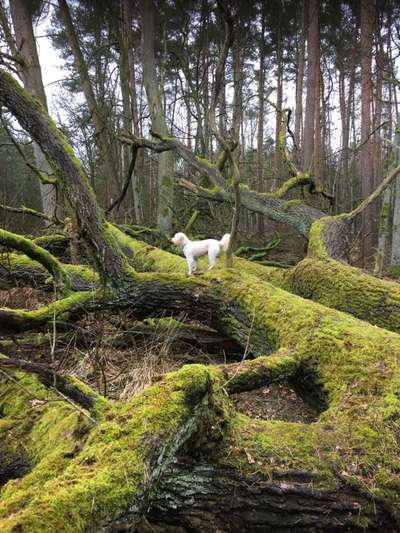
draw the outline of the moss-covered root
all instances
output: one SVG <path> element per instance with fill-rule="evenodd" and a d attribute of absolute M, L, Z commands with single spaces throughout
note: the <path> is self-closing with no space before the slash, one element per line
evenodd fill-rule
<path fill-rule="evenodd" d="M 0 367 L 3 371 L 8 369 L 21 371 L 30 373 L 35 375 L 41 383 L 47 387 L 54 389 L 64 398 L 71 401 L 85 409 L 92 410 L 94 409 L 96 398 L 95 392 L 91 390 L 82 390 L 81 384 L 74 379 L 63 376 L 45 366 L 27 361 L 20 358 L 17 359 L 8 357 L 0 353 Z"/>
<path fill-rule="evenodd" d="M 294 375 L 299 366 L 298 360 L 287 352 L 288 351 L 278 351 L 268 356 L 261 356 L 254 359 L 238 363 L 226 365 L 222 365 L 221 369 L 225 379 L 223 386 L 230 393 L 235 393 L 255 389 L 274 382 L 281 381 L 285 381 L 289 378 Z"/>
<path fill-rule="evenodd" d="M 93 291 L 94 292 L 76 292 L 65 298 L 54 301 L 47 305 L 34 310 L 29 310 L 5 308 L 0 308 L 0 325 L 8 331 L 15 332 L 24 331 L 35 328 L 52 321 L 61 318 L 66 319 L 73 313 L 78 314 L 87 309 L 96 302 L 102 301 L 102 293 Z"/>
<path fill-rule="evenodd" d="M 0 287 L 5 288 L 19 286 L 33 286 L 36 288 L 48 289 L 48 274 L 46 269 L 38 262 L 24 255 L 13 253 L 7 253 L 0 257 L 0 265 L 5 265 L 0 270 Z M 89 290 L 94 288 L 99 282 L 99 277 L 97 273 L 89 267 L 84 265 L 64 264 L 61 265 L 63 269 L 68 275 L 72 290 Z"/>
<path fill-rule="evenodd" d="M 60 262 L 49 252 L 31 240 L 23 236 L 1 229 L 0 230 L 0 244 L 5 246 L 22 252 L 30 258 L 42 264 L 52 276 L 56 287 L 60 290 L 68 290 L 70 287 L 70 283 L 68 274 L 65 270 Z"/>
<path fill-rule="evenodd" d="M 187 441 L 200 442 L 199 437 L 211 439 L 220 437 L 224 398 L 213 393 L 213 379 L 206 367 L 191 365 L 165 377 L 157 384 L 147 389 L 129 402 L 111 404 L 104 402 L 98 405 L 97 422 L 94 426 L 69 404 L 51 401 L 53 397 L 32 377 L 24 376 L 18 387 L 12 383 L 0 383 L 0 406 L 3 416 L 0 422 L 0 437 L 5 440 L 13 427 L 11 438 L 24 442 L 34 465 L 32 471 L 19 480 L 11 480 L 2 488 L 0 508 L 0 530 L 4 533 L 18 532 L 41 533 L 45 531 L 81 532 L 111 524 L 123 514 L 128 514 L 132 529 L 148 506 L 148 499 L 152 489 L 181 448 Z"/>

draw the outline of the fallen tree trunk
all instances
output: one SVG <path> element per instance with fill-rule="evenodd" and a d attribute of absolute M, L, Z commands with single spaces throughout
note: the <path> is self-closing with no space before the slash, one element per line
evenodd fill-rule
<path fill-rule="evenodd" d="M 313 485 L 318 483 L 318 476 L 312 477 L 301 471 L 282 476 L 274 481 L 268 481 L 257 475 L 249 476 L 231 467 L 184 459 L 173 463 L 157 490 L 148 514 L 148 519 L 152 525 L 159 525 L 161 532 L 167 525 L 180 531 L 195 531 L 208 532 L 216 530 L 240 533 L 247 530 L 260 533 L 267 531 L 294 531 L 298 532 L 315 531 L 377 531 L 382 530 L 394 533 L 393 518 L 388 510 L 380 507 L 368 521 L 359 518 L 358 509 L 370 507 L 373 501 L 365 493 L 364 498 L 351 487 L 338 483 L 333 492 L 316 490 Z"/>
<path fill-rule="evenodd" d="M 342 239 L 342 232 L 348 232 L 346 219 L 339 219 L 340 227 L 337 219 L 328 217 L 318 221 L 313 225 L 307 257 L 291 268 L 287 269 L 268 267 L 236 257 L 233 265 L 236 271 L 244 272 L 298 295 L 323 304 L 328 307 L 349 313 L 358 318 L 395 332 L 400 332 L 400 288 L 398 283 L 377 278 L 344 262 L 346 251 L 346 239 Z M 186 272 L 187 267 L 184 259 L 137 241 L 132 241 L 130 246 L 135 257 L 135 261 L 139 268 L 162 272 Z"/>
<path fill-rule="evenodd" d="M 307 493 L 298 503 L 294 517 L 310 529 L 319 527 L 321 515 L 310 511 L 318 502 L 325 501 L 327 524 L 330 516 L 337 529 L 367 525 L 372 530 L 380 524 L 386 506 L 394 512 L 397 508 L 398 447 L 397 442 L 399 398 L 396 394 L 400 377 L 397 364 L 400 354 L 400 336 L 369 325 L 341 313 L 298 298 L 253 277 L 231 272 L 216 272 L 199 279 L 188 279 L 181 275 L 139 274 L 132 286 L 114 305 L 129 306 L 140 314 L 152 314 L 162 308 L 172 311 L 184 308 L 186 312 L 213 324 L 243 344 L 249 342 L 254 349 L 280 350 L 270 363 L 269 370 L 277 368 L 273 379 L 289 375 L 300 387 L 305 383 L 309 394 L 325 398 L 324 411 L 316 423 L 310 425 L 281 422 L 257 422 L 232 413 L 223 392 L 230 384 L 224 368 L 186 367 L 182 371 L 186 377 L 184 398 L 188 398 L 195 412 L 171 404 L 171 392 L 180 390 L 180 373 L 163 379 L 153 392 L 147 391 L 133 400 L 132 407 L 122 404 L 118 407 L 125 415 L 109 414 L 88 439 L 72 465 L 64 468 L 27 507 L 23 483 L 7 486 L 3 496 L 4 509 L 2 530 L 11 532 L 8 523 L 32 531 L 38 513 L 42 524 L 59 525 L 60 513 L 72 531 L 84 530 L 94 521 L 109 524 L 128 519 L 133 528 L 138 516 L 152 504 L 141 490 L 123 498 L 113 499 L 121 482 L 117 475 L 97 483 L 104 475 L 101 463 L 113 447 L 113 461 L 126 467 L 129 481 L 133 475 L 117 435 L 124 435 L 128 420 L 142 420 L 146 427 L 147 442 L 170 442 L 149 422 L 146 401 L 148 397 L 167 398 L 168 409 L 172 408 L 180 421 L 183 413 L 190 418 L 174 427 L 174 436 L 180 426 L 189 438 L 188 425 L 194 424 L 197 401 L 204 407 L 202 430 L 194 433 L 183 455 L 195 455 L 203 449 L 214 449 L 214 459 L 222 468 L 237 469 L 236 479 L 250 479 L 265 486 L 278 487 L 282 499 L 290 508 L 290 485 Z M 153 451 L 148 451 L 153 460 L 149 462 L 147 494 L 153 494 L 161 478 L 167 483 L 169 462 L 154 458 Z M 240 376 L 241 383 L 254 378 L 255 368 L 262 367 L 264 361 L 256 359 Z M 218 430 L 217 446 L 214 441 L 215 416 L 224 412 L 223 431 Z M 170 415 L 157 411 L 157 424 L 170 424 Z M 103 434 L 102 424 L 109 426 L 112 415 L 112 436 Z M 140 440 L 131 442 L 135 454 L 143 449 Z M 207 382 L 207 401 L 198 389 Z M 290 353 L 295 363 L 282 360 L 283 353 Z M 300 483 L 295 472 L 303 471 L 306 482 Z M 154 482 L 153 467 L 157 473 L 162 464 L 162 473 Z M 94 497 L 99 506 L 89 513 Z M 386 516 L 395 531 L 395 518 Z M 262 383 L 272 378 L 266 371 Z M 103 506 L 104 490 L 109 496 Z M 314 491 L 307 489 L 312 479 Z M 45 440 L 39 440 L 37 446 L 44 446 Z M 139 485 L 143 482 L 142 474 L 137 478 Z M 77 489 L 70 484 L 71 474 Z M 83 457 L 91 457 L 89 466 Z M 71 488 L 65 493 L 65 482 Z M 126 509 L 139 509 L 132 514 Z M 375 515 L 374 507 L 381 509 Z"/>
<path fill-rule="evenodd" d="M 244 187 L 240 187 L 241 205 L 252 212 L 257 213 L 277 222 L 290 226 L 306 239 L 308 239 L 309 232 L 313 222 L 324 216 L 323 212 L 298 200 L 287 200 L 283 198 L 275 193 L 261 193 Z M 233 192 L 218 185 L 211 189 L 204 188 L 181 178 L 180 184 L 183 188 L 194 193 L 198 196 L 212 201 L 234 203 L 234 196 Z"/>

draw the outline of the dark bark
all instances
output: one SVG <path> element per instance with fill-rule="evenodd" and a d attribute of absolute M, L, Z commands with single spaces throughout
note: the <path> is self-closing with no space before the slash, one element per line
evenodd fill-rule
<path fill-rule="evenodd" d="M 367 494 L 362 494 L 339 482 L 335 491 L 322 491 L 312 488 L 313 483 L 318 483 L 318 476 L 313 476 L 306 472 L 287 472 L 273 481 L 262 479 L 257 476 L 247 477 L 230 468 L 205 462 L 182 459 L 172 464 L 167 474 L 159 486 L 151 503 L 147 519 L 153 524 L 160 527 L 178 527 L 177 531 L 191 531 L 210 533 L 216 530 L 223 532 L 239 533 L 246 531 L 263 533 L 267 531 L 326 532 L 346 531 L 357 532 L 364 530 L 360 523 L 359 510 L 370 505 L 371 501 Z M 369 523 L 367 531 L 385 531 L 392 533 L 397 531 L 396 521 L 391 513 L 383 506 L 376 509 L 371 507 L 368 517 Z"/>
<path fill-rule="evenodd" d="M 275 134 L 274 169 L 273 167 L 274 177 L 272 191 L 276 190 L 279 186 L 279 182 L 281 175 L 282 167 L 282 154 L 281 145 L 283 144 L 281 123 L 282 119 L 283 86 L 283 40 L 281 24 L 281 20 L 279 20 L 278 26 L 276 58 L 277 64 L 277 92 L 276 109 Z M 285 137 L 285 131 L 283 135 Z"/>
<path fill-rule="evenodd" d="M 298 57 L 296 79 L 296 99 L 295 122 L 295 130 L 294 135 L 296 147 L 296 162 L 299 163 L 300 156 L 301 142 L 302 141 L 301 134 L 303 118 L 303 88 L 304 76 L 305 54 L 305 48 L 307 28 L 307 13 L 305 4 L 305 0 L 303 0 L 302 7 L 300 40 L 298 53 Z"/>
<path fill-rule="evenodd" d="M 9 480 L 21 478 L 30 472 L 32 465 L 30 459 L 26 455 L 19 451 L 16 454 L 15 450 L 10 450 L 4 449 L 0 451 L 0 488 Z"/>

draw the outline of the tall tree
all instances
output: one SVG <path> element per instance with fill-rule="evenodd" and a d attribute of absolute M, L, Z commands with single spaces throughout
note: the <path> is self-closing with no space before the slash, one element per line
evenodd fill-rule
<path fill-rule="evenodd" d="M 167 127 L 157 75 L 155 56 L 155 17 L 156 7 L 153 0 L 141 0 L 142 38 L 142 56 L 143 78 L 153 130 L 158 134 L 162 136 L 168 136 L 169 132 Z M 173 178 L 173 155 L 169 152 L 162 152 L 158 158 L 158 207 L 157 222 L 159 230 L 165 233 L 169 233 L 172 228 Z"/>
<path fill-rule="evenodd" d="M 304 77 L 305 55 L 305 49 L 307 30 L 307 14 L 305 1 L 303 0 L 302 5 L 300 39 L 298 53 L 296 75 L 296 96 L 295 119 L 295 127 L 294 136 L 297 149 L 297 159 L 299 159 L 301 147 L 301 133 L 303 118 L 303 87 Z"/>
<path fill-rule="evenodd" d="M 124 129 L 138 136 L 140 135 L 139 124 L 138 103 L 137 96 L 132 26 L 133 22 L 133 0 L 122 0 L 121 7 L 121 19 L 122 23 L 118 35 L 120 50 L 120 72 L 121 88 L 123 107 L 123 121 Z M 143 220 L 143 211 L 141 203 L 141 199 L 143 166 L 143 154 L 141 150 L 132 178 L 132 192 L 135 220 L 137 224 L 141 224 Z M 129 147 L 124 145 L 124 175 L 128 172 L 130 164 Z"/>
<path fill-rule="evenodd" d="M 276 45 L 276 52 L 277 74 L 276 80 L 277 86 L 276 106 L 275 135 L 274 169 L 274 175 L 273 190 L 277 189 L 281 175 L 282 167 L 281 169 L 282 157 L 282 143 L 284 142 L 282 138 L 282 121 L 283 119 L 282 114 L 283 92 L 283 45 L 282 24 L 280 10 L 279 11 L 278 24 L 277 28 Z"/>
<path fill-rule="evenodd" d="M 373 176 L 373 142 L 371 137 L 372 115 L 372 56 L 373 36 L 375 17 L 375 0 L 364 0 L 361 4 L 361 144 L 361 188 L 362 198 L 366 198 L 372 192 L 374 179 Z M 363 212 L 362 218 L 363 236 L 363 240 L 362 253 L 365 265 L 373 253 L 374 235 L 376 221 L 373 215 L 373 211 L 371 208 Z"/>
<path fill-rule="evenodd" d="M 303 169 L 306 171 L 310 169 L 312 165 L 314 156 L 314 144 L 316 104 L 316 94 L 319 66 L 319 6 L 320 4 L 318 0 L 307 0 L 307 16 L 308 24 L 307 47 L 308 52 L 307 69 L 307 89 L 306 104 L 304 126 L 303 153 Z"/>
<path fill-rule="evenodd" d="M 19 71 L 25 88 L 40 101 L 47 111 L 47 102 L 35 38 L 33 30 L 32 18 L 34 13 L 34 9 L 38 5 L 22 0 L 10 0 L 10 6 L 12 19 L 15 36 L 15 43 L 18 54 L 22 60 Z M 45 183 L 41 181 L 40 186 L 43 210 L 46 215 L 54 215 L 57 210 L 57 190 L 55 185 Z M 51 169 L 42 151 L 38 145 L 34 142 L 34 155 L 37 168 L 44 173 L 44 175 L 51 173 Z M 4 24 L 6 24 L 6 20 L 4 16 Z M 3 12 L 3 5 L 1 8 Z"/>
<path fill-rule="evenodd" d="M 264 144 L 265 112 L 265 96 L 266 58 L 266 6 L 265 2 L 262 2 L 260 15 L 261 19 L 260 48 L 259 72 L 258 87 L 258 113 L 257 136 L 256 174 L 257 176 L 257 190 L 263 192 L 265 187 L 264 180 Z M 264 231 L 263 216 L 258 216 L 258 228 L 259 232 Z"/>
<path fill-rule="evenodd" d="M 69 7 L 66 0 L 58 0 L 58 4 L 63 21 L 66 35 L 74 58 L 74 62 L 80 78 L 80 82 L 95 129 L 100 162 L 100 171 L 105 183 L 105 196 L 104 201 L 105 205 L 109 205 L 113 191 L 117 192 L 116 190 L 119 184 L 119 173 L 118 166 L 113 148 L 112 138 L 106 120 L 96 99 L 95 93 L 89 73 L 72 19 Z"/>

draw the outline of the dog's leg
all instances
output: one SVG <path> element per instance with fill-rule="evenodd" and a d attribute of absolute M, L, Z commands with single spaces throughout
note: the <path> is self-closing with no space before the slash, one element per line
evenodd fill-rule
<path fill-rule="evenodd" d="M 188 266 L 188 275 L 190 276 L 196 269 L 196 261 L 191 253 L 186 253 L 188 254 L 185 254 L 187 260 Z"/>
<path fill-rule="evenodd" d="M 210 270 L 216 266 L 216 259 L 218 255 L 219 250 L 218 250 L 211 248 L 210 248 L 208 252 L 208 266 L 207 270 Z"/>

